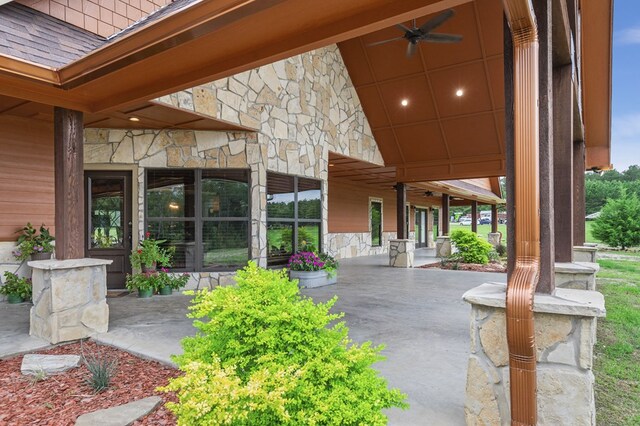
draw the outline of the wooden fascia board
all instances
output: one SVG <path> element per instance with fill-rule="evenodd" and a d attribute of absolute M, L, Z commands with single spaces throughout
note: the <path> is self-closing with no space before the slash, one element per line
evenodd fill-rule
<path fill-rule="evenodd" d="M 55 85 L 59 84 L 59 75 L 55 69 L 43 66 L 24 60 L 7 55 L 0 54 L 0 73 L 11 76 L 16 76 L 35 81 Z"/>

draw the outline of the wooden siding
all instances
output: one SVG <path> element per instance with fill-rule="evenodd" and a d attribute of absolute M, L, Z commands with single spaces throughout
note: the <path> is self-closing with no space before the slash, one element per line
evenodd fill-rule
<path fill-rule="evenodd" d="M 35 227 L 44 223 L 54 233 L 54 169 L 52 125 L 39 120 L 5 116 L 0 117 L 0 241 L 13 241 L 17 239 L 16 231 L 30 221 Z"/>

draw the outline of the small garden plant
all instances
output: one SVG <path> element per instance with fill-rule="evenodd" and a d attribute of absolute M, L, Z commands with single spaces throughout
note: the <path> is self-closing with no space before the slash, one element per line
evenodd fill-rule
<path fill-rule="evenodd" d="M 49 253 L 53 252 L 54 248 L 53 244 L 54 238 L 50 233 L 49 229 L 43 224 L 40 226 L 39 231 L 34 228 L 30 222 L 20 230 L 16 232 L 20 234 L 17 241 L 18 245 L 17 247 L 12 253 L 17 260 L 27 260 L 32 254 L 45 253 Z"/>
<path fill-rule="evenodd" d="M 23 300 L 31 300 L 32 289 L 31 280 L 25 277 L 21 277 L 14 273 L 5 270 L 4 275 L 4 285 L 0 286 L 0 294 L 17 297 Z"/>
<path fill-rule="evenodd" d="M 166 249 L 161 246 L 167 241 L 151 238 L 151 233 L 147 232 L 144 239 L 140 241 L 138 247 L 132 251 L 130 258 L 131 266 L 137 269 L 145 268 L 146 269 L 155 269 L 157 265 L 166 266 L 170 266 L 171 259 L 173 254 L 173 247 L 170 249 Z"/>
<path fill-rule="evenodd" d="M 325 263 L 320 258 L 320 257 L 313 252 L 300 252 L 291 256 L 287 265 L 290 270 L 297 271 L 318 271 L 324 269 Z"/>
<path fill-rule="evenodd" d="M 465 263 L 486 264 L 489 262 L 491 253 L 493 250 L 493 246 L 473 232 L 466 230 L 456 230 L 451 233 L 451 240 L 455 245 L 459 253 L 453 254 L 460 260 Z"/>
<path fill-rule="evenodd" d="M 620 199 L 610 199 L 602 209 L 600 215 L 593 224 L 592 229 L 593 236 L 612 247 L 620 247 L 623 251 L 630 247 L 640 245 L 640 201 L 634 194 Z"/>
<path fill-rule="evenodd" d="M 173 358 L 185 375 L 172 380 L 161 390 L 177 392 L 178 402 L 167 405 L 177 416 L 179 425 L 384 425 L 388 421 L 382 410 L 391 407 L 407 408 L 406 396 L 396 389 L 388 389 L 386 381 L 370 366 L 383 358 L 380 354 L 382 347 L 370 343 L 354 344 L 348 337 L 348 329 L 343 322 L 337 322 L 343 315 L 329 313 L 336 300 L 316 304 L 311 299 L 301 296 L 297 285 L 287 278 L 286 271 L 260 269 L 251 261 L 248 266 L 236 274 L 237 286 L 219 287 L 212 291 L 203 290 L 196 293 L 190 314 L 199 333 L 182 341 L 184 354 Z"/>

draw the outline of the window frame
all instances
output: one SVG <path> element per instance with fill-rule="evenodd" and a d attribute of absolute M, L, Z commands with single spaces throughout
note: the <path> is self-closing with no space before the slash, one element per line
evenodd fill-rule
<path fill-rule="evenodd" d="M 368 214 L 369 230 L 371 237 L 371 247 L 383 247 L 384 218 L 384 200 L 381 198 L 373 197 L 369 197 L 369 208 Z M 373 209 L 373 203 L 377 203 L 380 204 L 380 244 L 373 244 L 373 219 L 372 215 Z"/>
<path fill-rule="evenodd" d="M 268 211 L 268 199 L 265 207 L 267 218 L 266 217 L 267 234 L 269 223 L 289 223 L 293 225 L 292 234 L 292 252 L 295 253 L 298 251 L 298 227 L 302 224 L 309 223 L 318 224 L 319 230 L 319 238 L 318 251 L 322 252 L 323 240 L 323 221 L 324 181 L 320 179 L 268 171 L 267 174 L 267 195 L 268 197 L 269 175 L 275 175 L 294 179 L 293 180 L 294 206 L 294 213 L 293 218 L 270 218 Z M 300 219 L 298 202 L 299 184 L 300 179 L 312 180 L 319 182 L 320 200 L 320 219 Z M 279 266 L 287 263 L 285 261 L 273 261 L 269 255 L 269 251 L 268 236 L 267 237 L 267 266 Z"/>
<path fill-rule="evenodd" d="M 204 267 L 204 250 L 203 227 L 206 222 L 245 222 L 247 225 L 247 261 L 252 260 L 251 254 L 252 252 L 252 234 L 251 230 L 252 222 L 251 214 L 252 210 L 251 187 L 251 170 L 243 168 L 239 169 L 235 168 L 215 168 L 211 169 L 193 168 L 181 168 L 177 169 L 165 168 L 145 168 L 144 181 L 144 229 L 147 233 L 149 222 L 194 222 L 194 241 L 195 245 L 194 260 L 194 271 L 189 268 L 169 268 L 173 272 L 223 272 L 234 271 L 238 269 L 237 267 Z M 150 217 L 148 214 L 149 209 L 148 194 L 148 173 L 158 171 L 165 172 L 174 170 L 187 171 L 192 171 L 194 178 L 194 210 L 195 216 L 191 217 Z M 247 217 L 204 217 L 202 210 L 202 188 L 203 184 L 202 175 L 204 170 L 209 171 L 218 171 L 223 172 L 229 170 L 245 172 L 247 187 Z"/>

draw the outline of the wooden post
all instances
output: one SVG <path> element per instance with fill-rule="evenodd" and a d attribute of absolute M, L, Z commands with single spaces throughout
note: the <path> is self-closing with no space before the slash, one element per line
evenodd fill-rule
<path fill-rule="evenodd" d="M 406 184 L 402 183 L 396 183 L 397 203 L 397 239 L 407 239 L 408 235 L 406 234 L 407 226 L 407 220 L 405 211 L 406 201 Z"/>
<path fill-rule="evenodd" d="M 554 210 L 555 262 L 573 262 L 573 256 L 573 156 L 573 93 L 571 64 L 554 68 L 553 73 L 553 100 L 554 134 L 553 138 L 554 184 Z"/>
<path fill-rule="evenodd" d="M 472 220 L 471 228 L 472 232 L 477 233 L 478 210 L 478 205 L 477 201 L 473 200 L 471 204 L 471 222 Z"/>
<path fill-rule="evenodd" d="M 442 197 L 442 233 L 441 235 L 445 236 L 449 236 L 449 231 L 450 211 L 449 207 L 450 202 L 450 198 L 449 194 L 444 194 L 443 192 Z"/>
<path fill-rule="evenodd" d="M 553 128 L 553 90 L 552 77 L 553 73 L 552 62 L 552 9 L 551 0 L 538 0 L 533 2 L 538 27 L 539 47 L 539 155 L 540 179 L 539 183 L 540 193 L 540 277 L 536 292 L 547 293 L 552 293 L 555 287 L 555 276 L 554 221 L 553 216 L 554 199 Z"/>
<path fill-rule="evenodd" d="M 491 207 L 491 232 L 493 233 L 497 233 L 498 231 L 498 215 L 497 206 L 498 205 L 494 204 Z"/>
<path fill-rule="evenodd" d="M 56 239 L 55 244 L 56 258 L 60 260 L 68 259 L 83 258 L 85 251 L 84 243 L 85 229 L 84 215 L 85 211 L 83 181 L 83 112 L 54 107 L 54 142 L 55 172 L 55 209 Z"/>
<path fill-rule="evenodd" d="M 573 244 L 576 246 L 583 246 L 586 240 L 585 233 L 585 218 L 586 214 L 585 195 L 585 145 L 584 141 L 576 141 L 573 145 L 573 198 Z"/>

